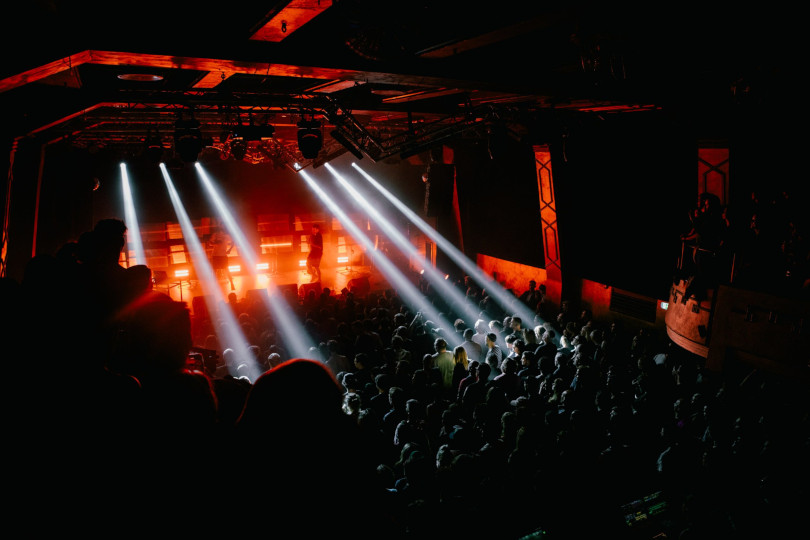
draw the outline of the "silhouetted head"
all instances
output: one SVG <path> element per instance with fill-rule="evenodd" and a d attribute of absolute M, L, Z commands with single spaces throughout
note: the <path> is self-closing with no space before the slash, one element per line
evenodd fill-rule
<path fill-rule="evenodd" d="M 305 433 L 310 433 L 329 426 L 330 422 L 342 414 L 343 390 L 335 378 L 324 364 L 318 361 L 300 358 L 293 358 L 262 374 L 253 384 L 238 422 L 243 427 L 248 427 L 263 431 L 277 428 L 285 430 L 277 432 L 279 436 L 283 435 L 288 444 L 296 445 L 294 438 Z M 279 440 L 273 444 L 280 444 Z"/>

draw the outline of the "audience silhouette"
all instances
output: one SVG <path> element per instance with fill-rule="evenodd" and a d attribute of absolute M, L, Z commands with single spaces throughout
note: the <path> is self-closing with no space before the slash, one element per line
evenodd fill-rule
<path fill-rule="evenodd" d="M 312 347 L 312 358 L 287 358 L 284 340 L 268 314 L 242 303 L 257 339 L 254 354 L 264 370 L 255 380 L 242 376 L 230 349 L 213 339 L 219 320 L 199 334 L 187 305 L 153 289 L 149 268 L 118 264 L 127 228 L 115 219 L 105 220 L 54 256 L 38 255 L 30 260 L 21 283 L 3 279 L 4 331 L 12 362 L 32 367 L 31 375 L 8 380 L 11 507 L 32 534 L 71 530 L 112 535 L 163 527 L 161 531 L 252 533 L 319 539 L 345 533 L 358 538 L 413 538 L 443 534 L 503 539 L 614 537 L 727 538 L 783 537 L 797 525 L 808 503 L 810 404 L 801 383 L 753 369 L 743 377 L 707 372 L 701 359 L 647 333 L 626 334 L 614 325 L 557 314 L 543 332 L 566 338 L 559 346 L 544 339 L 544 352 L 503 360 L 495 354 L 467 363 L 464 346 L 454 347 L 449 390 L 428 346 L 446 338 L 392 291 L 372 296 L 345 294 L 320 299 L 322 313 L 300 311 L 301 321 L 317 319 L 322 346 Z M 187 362 L 191 350 L 208 352 L 206 369 L 192 368 Z M 480 329 L 487 325 L 448 312 L 449 318 Z M 645 514 L 644 528 L 632 520 L 628 508 Z M 498 328 L 502 323 L 481 312 L 480 321 Z M 659 500 L 658 514 L 642 504 Z"/>

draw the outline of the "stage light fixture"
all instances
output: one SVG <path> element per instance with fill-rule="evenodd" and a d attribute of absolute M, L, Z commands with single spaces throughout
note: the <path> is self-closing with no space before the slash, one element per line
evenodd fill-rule
<path fill-rule="evenodd" d="M 150 163 L 156 163 L 160 162 L 163 156 L 164 149 L 162 143 L 159 131 L 153 133 L 151 128 L 149 127 L 145 141 L 145 148 L 144 153 Z"/>
<path fill-rule="evenodd" d="M 249 120 L 248 126 L 240 124 L 236 126 L 233 131 L 233 136 L 236 138 L 241 138 L 248 142 L 253 141 L 259 141 L 263 139 L 267 139 L 273 137 L 276 128 L 271 124 L 267 123 L 260 125 L 255 125 L 252 116 Z"/>
<path fill-rule="evenodd" d="M 273 137 L 275 132 L 275 127 L 271 124 L 268 123 L 263 125 L 255 126 L 257 140 L 268 139 Z"/>
<path fill-rule="evenodd" d="M 231 142 L 230 146 L 231 154 L 236 160 L 242 160 L 245 158 L 247 150 L 247 143 L 244 139 L 238 138 L 234 138 Z"/>
<path fill-rule="evenodd" d="M 196 161 L 203 147 L 202 136 L 200 128 L 200 122 L 193 118 L 189 119 L 180 118 L 176 121 L 174 133 L 175 149 L 185 163 L 192 163 Z"/>
<path fill-rule="evenodd" d="M 322 148 L 323 141 L 320 123 L 313 119 L 309 120 L 302 119 L 297 123 L 298 129 L 297 137 L 299 149 L 305 159 L 315 159 Z"/>

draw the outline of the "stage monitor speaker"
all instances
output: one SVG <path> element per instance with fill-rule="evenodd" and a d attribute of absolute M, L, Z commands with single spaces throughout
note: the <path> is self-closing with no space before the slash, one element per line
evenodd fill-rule
<path fill-rule="evenodd" d="M 322 290 L 321 283 L 319 282 L 312 283 L 306 283 L 301 285 L 299 289 L 299 293 L 301 297 L 306 298 L 310 291 L 314 291 L 316 295 L 320 294 Z"/>
<path fill-rule="evenodd" d="M 370 290 L 370 284 L 367 276 L 363 276 L 356 278 L 350 279 L 347 284 L 348 290 L 357 296 L 365 296 Z"/>
<path fill-rule="evenodd" d="M 264 302 L 269 299 L 269 294 L 267 289 L 249 289 L 246 293 L 246 299 L 252 303 L 257 302 Z"/>
<path fill-rule="evenodd" d="M 277 285 L 278 293 L 282 295 L 285 298 L 290 298 L 297 301 L 298 297 L 298 286 L 295 282 L 290 284 L 285 284 Z"/>
<path fill-rule="evenodd" d="M 209 319 L 210 317 L 208 306 L 208 302 L 212 300 L 213 296 L 209 295 L 203 296 L 197 296 L 193 297 L 192 302 L 192 311 L 194 316 L 201 319 Z"/>

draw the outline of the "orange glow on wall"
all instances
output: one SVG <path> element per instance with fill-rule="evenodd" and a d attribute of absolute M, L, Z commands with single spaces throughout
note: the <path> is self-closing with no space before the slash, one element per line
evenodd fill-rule
<path fill-rule="evenodd" d="M 535 280 L 537 284 L 547 283 L 547 275 L 546 270 L 478 253 L 477 258 L 477 266 L 486 274 L 495 277 L 495 281 L 505 288 L 514 290 L 518 295 L 528 289 L 528 284 L 530 280 Z"/>

